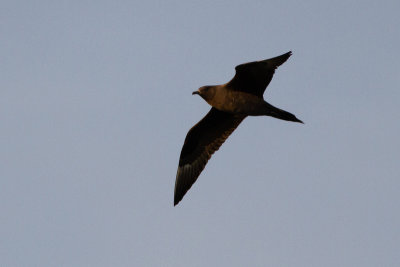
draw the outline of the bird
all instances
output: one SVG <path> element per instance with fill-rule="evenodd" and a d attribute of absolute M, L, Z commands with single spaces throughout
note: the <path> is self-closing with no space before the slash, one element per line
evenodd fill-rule
<path fill-rule="evenodd" d="M 233 78 L 227 83 L 221 85 L 207 86 L 203 86 L 191 94 L 198 95 L 204 99 L 211 107 L 210 111 L 195 125 L 189 130 L 186 136 L 180 155 L 175 184 L 174 193 L 174 206 L 176 206 L 195 182 L 211 157 L 221 146 L 230 135 L 247 116 L 270 116 L 278 119 L 295 122 L 302 123 L 295 115 L 273 106 L 265 101 L 263 95 L 266 88 L 269 84 L 277 68 L 281 65 L 293 54 L 290 50 L 289 52 L 273 58 L 241 64 L 235 67 L 236 72 Z"/>

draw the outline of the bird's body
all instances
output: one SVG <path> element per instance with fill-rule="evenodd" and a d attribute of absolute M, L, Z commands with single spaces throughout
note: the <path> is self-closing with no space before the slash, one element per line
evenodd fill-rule
<path fill-rule="evenodd" d="M 293 114 L 275 107 L 266 102 L 263 97 L 263 93 L 271 80 L 276 68 L 285 62 L 290 57 L 291 51 L 280 56 L 266 60 L 241 64 L 236 67 L 236 74 L 232 80 L 226 84 L 213 86 L 203 86 L 193 93 L 201 96 L 206 102 L 212 106 L 211 110 L 201 121 L 191 128 L 187 135 L 181 152 L 175 185 L 174 206 L 179 202 L 197 179 L 203 169 L 213 153 L 217 150 L 242 121 L 248 116 L 259 116 L 263 115 L 270 116 L 287 121 L 300 122 Z"/>
<path fill-rule="evenodd" d="M 215 94 L 213 98 L 206 100 L 210 105 L 218 110 L 234 114 L 251 115 L 249 116 L 265 115 L 265 101 L 261 98 L 257 96 L 243 92 L 231 90 L 226 84 L 224 85 L 215 86 Z"/>

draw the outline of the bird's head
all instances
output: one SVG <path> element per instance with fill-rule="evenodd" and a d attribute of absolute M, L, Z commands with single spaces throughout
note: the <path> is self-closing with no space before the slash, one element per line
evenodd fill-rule
<path fill-rule="evenodd" d="M 206 101 L 212 99 L 215 93 L 215 87 L 213 86 L 203 86 L 198 89 L 198 90 L 193 92 L 192 95 L 198 94 L 199 95 Z"/>

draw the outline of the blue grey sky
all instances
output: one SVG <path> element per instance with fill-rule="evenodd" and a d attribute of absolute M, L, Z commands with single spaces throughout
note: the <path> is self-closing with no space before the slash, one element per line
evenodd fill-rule
<path fill-rule="evenodd" d="M 0 4 L 0 266 L 400 266 L 400 122 L 400 60 L 400 1 L 53 1 L 5 1 Z M 208 103 L 190 93 L 200 86 L 225 83 L 233 77 L 235 66 L 241 63 L 273 57 L 292 50 L 294 54 L 276 73 L 265 94 L 265 99 L 272 104 L 296 114 L 305 124 L 290 123 L 267 117 L 247 118 L 212 158 L 196 183 L 178 206 L 173 207 L 173 193 L 179 154 L 187 131 L 209 111 Z"/>

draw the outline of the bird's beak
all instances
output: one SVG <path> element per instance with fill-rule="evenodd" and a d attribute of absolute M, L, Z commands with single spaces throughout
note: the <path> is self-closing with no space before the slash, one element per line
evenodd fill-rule
<path fill-rule="evenodd" d="M 191 93 L 193 94 L 192 95 L 198 94 L 199 95 L 200 95 L 199 91 L 195 91 Z"/>

